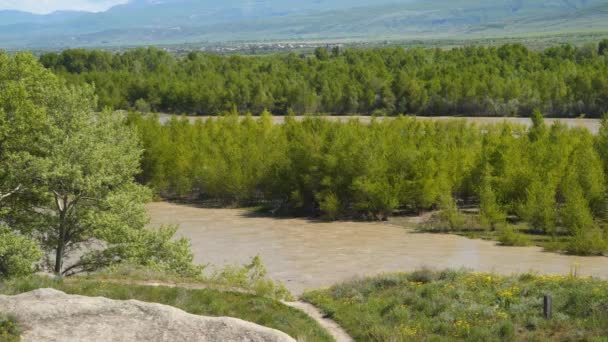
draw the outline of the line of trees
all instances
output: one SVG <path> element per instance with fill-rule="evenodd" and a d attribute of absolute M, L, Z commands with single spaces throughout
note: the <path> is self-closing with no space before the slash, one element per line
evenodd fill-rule
<path fill-rule="evenodd" d="M 608 110 L 608 44 L 607 40 L 578 48 L 567 44 L 542 51 L 531 51 L 519 43 L 497 47 L 470 47 L 442 50 L 389 48 L 364 50 L 317 49 L 314 55 L 224 56 L 192 52 L 184 57 L 178 57 L 157 49 L 139 49 L 117 54 L 102 51 L 72 50 L 41 55 L 40 61 L 72 84 L 95 84 L 100 106 L 121 109 L 135 108 L 139 110 L 211 115 L 235 109 L 242 113 L 250 112 L 257 115 L 267 110 L 274 114 L 285 114 L 292 111 L 298 114 L 311 113 L 345 114 L 382 112 L 388 114 L 499 116 L 529 116 L 534 108 L 540 108 L 546 115 L 558 117 L 588 116 L 599 117 Z"/>
<path fill-rule="evenodd" d="M 587 129 L 569 128 L 561 124 L 546 127 L 541 113 L 535 110 L 532 128 L 507 124 L 478 127 L 459 120 L 436 122 L 403 117 L 388 121 L 372 121 L 370 125 L 354 120 L 344 124 L 310 116 L 302 121 L 288 117 L 284 125 L 273 125 L 268 112 L 258 119 L 231 115 L 192 124 L 185 119 L 174 119 L 163 125 L 153 116 L 130 115 L 129 122 L 139 131 L 145 150 L 140 181 L 148 184 L 166 196 L 191 196 L 231 203 L 262 203 L 297 214 L 321 216 L 331 219 L 354 216 L 371 219 L 384 219 L 398 210 L 416 212 L 440 208 L 451 225 L 456 223 L 459 203 L 479 204 L 482 226 L 493 230 L 509 219 L 526 221 L 533 231 L 545 234 L 582 234 L 581 239 L 593 234 L 602 241 L 604 234 L 604 223 L 608 215 L 606 177 L 608 173 L 608 118 L 604 118 L 600 134 L 594 137 Z"/>

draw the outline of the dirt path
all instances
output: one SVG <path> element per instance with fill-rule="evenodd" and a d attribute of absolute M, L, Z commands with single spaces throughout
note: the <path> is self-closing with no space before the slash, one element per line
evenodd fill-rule
<path fill-rule="evenodd" d="M 357 277 L 397 271 L 407 272 L 424 267 L 439 269 L 463 267 L 484 272 L 495 272 L 503 274 L 522 273 L 531 271 L 546 274 L 569 274 L 576 266 L 578 274 L 595 276 L 608 279 L 608 257 L 579 257 L 543 252 L 541 248 L 531 247 L 502 247 L 491 241 L 473 240 L 454 235 L 422 234 L 386 223 L 350 222 L 336 222 L 330 223 L 311 221 L 304 219 L 279 219 L 252 215 L 249 211 L 230 209 L 204 209 L 167 203 L 152 203 L 148 207 L 153 225 L 170 224 L 179 224 L 178 236 L 190 237 L 196 262 L 217 265 L 244 264 L 256 255 L 260 255 L 271 278 L 280 281 L 296 296 L 308 289 L 326 287 Z"/>
<path fill-rule="evenodd" d="M 325 317 L 320 310 L 311 304 L 303 301 L 298 301 L 296 302 L 283 302 L 284 304 L 301 311 L 305 313 L 314 320 L 320 325 L 334 338 L 336 342 L 350 342 L 354 341 L 347 332 L 343 329 L 334 321 L 330 319 Z"/>

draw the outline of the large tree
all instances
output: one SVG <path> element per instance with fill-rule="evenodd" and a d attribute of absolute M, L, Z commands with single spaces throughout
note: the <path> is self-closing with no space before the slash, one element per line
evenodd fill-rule
<path fill-rule="evenodd" d="M 11 90 L 3 93 L 0 104 L 0 140 L 4 147 L 0 152 L 0 162 L 3 170 L 0 174 L 0 188 L 5 198 L 3 220 L 12 230 L 37 242 L 46 253 L 46 264 L 56 275 L 67 275 L 96 269 L 125 261 L 171 269 L 190 274 L 196 273 L 200 270 L 192 265 L 192 255 L 187 240 L 172 241 L 175 228 L 146 230 L 147 217 L 144 205 L 151 195 L 148 189 L 134 182 L 134 176 L 138 173 L 142 151 L 135 133 L 125 125 L 123 116 L 110 112 L 94 113 L 95 99 L 91 87 L 69 87 L 41 67 L 34 58 L 28 55 L 18 55 L 13 58 L 0 54 L 0 88 Z"/>

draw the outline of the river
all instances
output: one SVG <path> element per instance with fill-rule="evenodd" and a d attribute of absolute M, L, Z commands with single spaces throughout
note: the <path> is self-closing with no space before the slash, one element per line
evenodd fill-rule
<path fill-rule="evenodd" d="M 390 223 L 358 222 L 321 222 L 298 218 L 276 218 L 261 216 L 242 209 L 211 209 L 160 202 L 147 205 L 153 226 L 168 224 L 179 224 L 178 236 L 191 238 L 196 263 L 209 263 L 215 265 L 242 264 L 259 254 L 264 262 L 271 278 L 282 282 L 295 294 L 301 294 L 304 290 L 330 286 L 336 283 L 358 277 L 396 271 L 410 271 L 424 267 L 439 269 L 463 267 L 478 271 L 486 271 L 504 274 L 521 273 L 530 271 L 546 274 L 569 274 L 575 267 L 580 275 L 591 275 L 608 279 L 608 257 L 578 257 L 545 252 L 536 247 L 502 247 L 491 241 L 475 240 L 453 235 L 419 233 Z"/>

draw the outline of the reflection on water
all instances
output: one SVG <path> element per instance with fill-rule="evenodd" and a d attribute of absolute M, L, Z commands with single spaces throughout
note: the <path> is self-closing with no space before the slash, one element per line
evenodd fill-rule
<path fill-rule="evenodd" d="M 320 223 L 302 219 L 277 219 L 252 215 L 245 210 L 225 209 L 205 209 L 166 203 L 153 203 L 148 206 L 153 225 L 170 224 L 180 224 L 178 235 L 191 238 L 196 262 L 220 265 L 245 263 L 257 254 L 261 256 L 272 278 L 281 281 L 296 295 L 304 290 L 328 286 L 354 277 L 392 271 L 410 271 L 424 266 L 439 269 L 455 267 L 464 267 L 480 271 L 490 271 L 506 274 L 528 272 L 568 274 L 576 264 L 579 274 L 596 276 L 608 279 L 608 257 L 576 257 L 543 252 L 540 248 L 526 247 L 501 247 L 490 241 L 474 240 L 452 235 L 422 234 L 385 223 L 347 222 Z"/>

